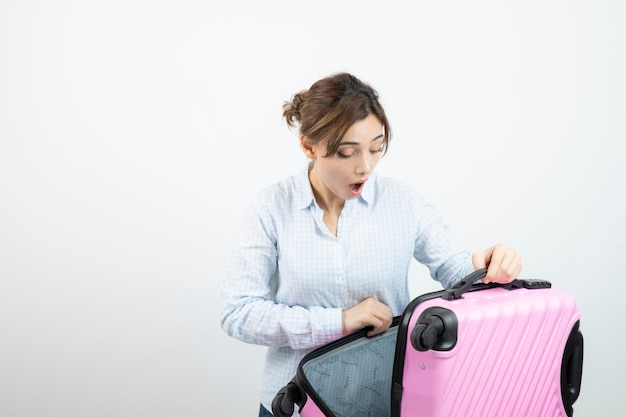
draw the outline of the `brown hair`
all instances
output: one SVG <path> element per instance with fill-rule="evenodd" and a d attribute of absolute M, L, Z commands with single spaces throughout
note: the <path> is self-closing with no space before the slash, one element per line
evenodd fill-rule
<path fill-rule="evenodd" d="M 300 134 L 308 137 L 308 145 L 314 145 L 329 137 L 326 156 L 331 156 L 335 154 L 343 137 L 352 124 L 357 121 L 365 119 L 369 114 L 375 115 L 384 127 L 383 145 L 385 154 L 391 137 L 391 129 L 383 108 L 379 102 L 377 92 L 371 87 L 349 73 L 341 73 L 316 81 L 308 90 L 304 90 L 294 95 L 291 102 L 285 102 L 283 106 L 283 116 L 290 127 L 300 124 Z"/>

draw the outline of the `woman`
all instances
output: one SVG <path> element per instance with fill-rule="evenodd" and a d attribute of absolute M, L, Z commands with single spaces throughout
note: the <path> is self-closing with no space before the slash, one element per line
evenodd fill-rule
<path fill-rule="evenodd" d="M 260 416 L 270 416 L 271 402 L 275 395 L 295 374 L 299 361 L 309 351 L 349 333 L 371 326 L 370 337 L 390 328 L 393 316 L 400 315 L 410 300 L 407 279 L 410 264 L 413 258 L 427 266 L 432 277 L 446 287 L 452 286 L 474 269 L 489 267 L 484 282 L 510 282 L 521 273 L 521 260 L 511 248 L 499 244 L 471 255 L 459 246 L 433 207 L 409 187 L 398 180 L 376 176 L 374 169 L 389 145 L 391 129 L 375 90 L 350 74 L 342 73 L 319 80 L 285 104 L 283 114 L 289 126 L 300 125 L 300 147 L 311 162 L 303 171 L 263 190 L 253 202 L 246 216 L 241 235 L 235 247 L 223 284 L 223 305 L 221 325 L 228 334 L 245 342 L 269 346 L 263 377 Z"/>

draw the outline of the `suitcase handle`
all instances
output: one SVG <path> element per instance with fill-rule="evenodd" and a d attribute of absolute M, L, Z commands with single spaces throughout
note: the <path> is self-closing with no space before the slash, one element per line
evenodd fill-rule
<path fill-rule="evenodd" d="M 288 384 L 279 391 L 272 402 L 272 412 L 275 417 L 292 417 L 294 410 L 294 405 L 297 404 L 301 408 L 303 404 L 302 403 L 303 397 L 300 389 L 296 382 L 295 376 Z"/>
<path fill-rule="evenodd" d="M 487 275 L 487 268 L 482 268 L 470 273 L 453 287 L 445 290 L 445 294 L 442 295 L 442 298 L 449 301 L 462 298 L 462 295 L 470 290 L 476 282 Z M 484 288 L 501 287 L 510 290 L 527 287 L 523 281 L 516 279 L 507 284 L 491 283 L 478 286 L 475 288 Z M 550 284 L 546 282 L 548 286 Z"/>

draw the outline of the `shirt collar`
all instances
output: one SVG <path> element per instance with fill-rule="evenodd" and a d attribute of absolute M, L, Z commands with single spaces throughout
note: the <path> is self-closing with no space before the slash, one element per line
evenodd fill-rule
<path fill-rule="evenodd" d="M 371 172 L 367 182 L 366 182 L 360 195 L 358 199 L 367 205 L 369 205 L 375 198 L 375 184 L 376 174 L 375 172 Z"/>
<path fill-rule="evenodd" d="M 295 178 L 295 189 L 298 206 L 300 209 L 308 208 L 313 204 L 315 204 L 314 196 L 309 178 L 310 162 Z M 362 192 L 359 197 L 355 200 L 368 205 L 375 199 L 375 187 L 374 183 L 376 174 L 372 172 L 368 180 L 364 186 Z"/>
<path fill-rule="evenodd" d="M 295 177 L 295 190 L 298 207 L 302 209 L 310 207 L 314 202 L 314 197 L 309 178 L 309 173 L 310 164 L 306 164 L 308 165 Z"/>

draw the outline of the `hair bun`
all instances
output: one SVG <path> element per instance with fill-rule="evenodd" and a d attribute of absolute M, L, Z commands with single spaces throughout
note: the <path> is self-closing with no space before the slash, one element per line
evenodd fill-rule
<path fill-rule="evenodd" d="M 294 127 L 297 123 L 301 123 L 301 108 L 304 101 L 304 96 L 306 93 L 306 91 L 302 91 L 296 94 L 292 97 L 292 101 L 286 101 L 283 105 L 283 116 L 290 127 Z"/>

